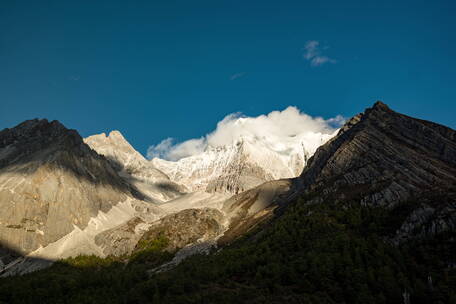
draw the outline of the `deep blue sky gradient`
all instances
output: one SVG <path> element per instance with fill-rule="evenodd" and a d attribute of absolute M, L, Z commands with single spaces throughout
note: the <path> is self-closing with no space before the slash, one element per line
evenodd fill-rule
<path fill-rule="evenodd" d="M 456 128 L 456 1 L 183 1 L 6 1 L 0 1 L 0 129 L 13 126 L 26 119 L 38 118 L 58 119 L 68 127 L 76 129 L 84 136 L 119 129 L 140 152 L 145 153 L 148 146 L 170 136 L 180 140 L 201 136 L 214 129 L 216 123 L 229 113 L 241 112 L 252 117 L 295 105 L 308 114 L 328 118 L 340 114 L 348 117 L 360 112 L 377 100 L 382 100 L 398 111 Z M 313 67 L 303 57 L 305 43 L 310 40 L 319 40 L 325 55 L 338 61 Z"/>

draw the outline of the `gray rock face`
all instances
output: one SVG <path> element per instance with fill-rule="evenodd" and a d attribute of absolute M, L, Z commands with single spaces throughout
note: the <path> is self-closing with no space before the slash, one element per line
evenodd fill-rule
<path fill-rule="evenodd" d="M 117 173 L 105 157 L 99 155 L 85 144 L 76 131 L 67 129 L 57 121 L 31 120 L 23 123 L 12 129 L 6 129 L 0 132 L 0 204 L 2 211 L 0 215 L 0 239 L 3 246 L 25 254 L 55 241 L 72 231 L 76 227 L 82 229 L 87 226 L 89 219 L 96 216 L 99 211 L 106 212 L 119 202 L 129 197 L 139 196 Z"/>
<path fill-rule="evenodd" d="M 188 209 L 166 216 L 152 224 L 149 228 L 142 236 L 136 248 L 137 249 L 141 249 L 141 241 L 152 241 L 162 236 L 166 238 L 169 242 L 166 250 L 173 252 L 177 249 L 185 247 L 187 245 L 195 243 L 198 241 L 202 242 L 210 240 L 220 235 L 224 230 L 224 217 L 222 213 L 215 209 L 206 208 L 202 209 Z"/>
<path fill-rule="evenodd" d="M 126 223 L 112 229 L 106 231 L 99 234 L 95 237 L 95 243 L 103 249 L 103 253 L 107 256 L 122 256 L 127 255 L 132 253 L 141 237 L 147 230 L 151 224 L 145 223 L 147 222 L 137 216 Z"/>
<path fill-rule="evenodd" d="M 219 210 L 208 208 L 201 209 L 186 209 L 166 216 L 154 222 L 149 222 L 137 217 L 132 219 L 126 223 L 114 228 L 101 233 L 95 237 L 96 244 L 102 248 L 105 255 L 121 256 L 130 254 L 136 250 L 141 250 L 141 242 L 144 244 L 154 240 L 162 236 L 166 238 L 169 242 L 166 250 L 173 252 L 186 246 L 200 242 L 210 241 L 219 236 L 225 230 L 223 225 L 224 219 L 223 215 Z"/>
<path fill-rule="evenodd" d="M 413 118 L 394 112 L 381 102 L 377 102 L 374 106 L 349 120 L 335 138 L 319 148 L 311 159 L 298 180 L 302 192 L 315 194 L 313 202 L 360 202 L 364 205 L 392 208 L 403 202 L 415 201 L 416 207 L 398 233 L 398 238 L 403 239 L 412 233 L 421 234 L 421 230 L 431 231 L 422 225 L 438 231 L 454 228 L 454 213 L 456 185 L 456 131 L 434 123 Z"/>

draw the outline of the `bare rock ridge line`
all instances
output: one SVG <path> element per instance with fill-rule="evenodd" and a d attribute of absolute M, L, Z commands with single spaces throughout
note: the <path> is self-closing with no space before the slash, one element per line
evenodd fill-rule
<path fill-rule="evenodd" d="M 365 185 L 377 181 L 387 182 L 380 195 L 372 195 L 365 199 L 366 203 L 382 205 L 394 204 L 399 198 L 406 199 L 417 193 L 429 190 L 453 188 L 456 184 L 456 131 L 440 125 L 416 119 L 394 112 L 381 102 L 377 102 L 373 108 L 367 109 L 365 113 L 357 115 L 347 122 L 336 137 L 325 145 L 321 146 L 310 160 L 308 165 L 300 176 L 303 186 L 308 189 L 315 189 L 324 183 L 326 187 L 328 180 L 337 178 L 338 183 L 334 183 L 334 189 L 340 189 L 345 184 Z"/>

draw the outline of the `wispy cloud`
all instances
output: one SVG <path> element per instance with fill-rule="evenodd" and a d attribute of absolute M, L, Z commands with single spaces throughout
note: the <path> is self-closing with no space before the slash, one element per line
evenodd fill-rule
<path fill-rule="evenodd" d="M 79 81 L 81 77 L 78 75 L 72 75 L 68 77 L 69 80 L 74 81 Z"/>
<path fill-rule="evenodd" d="M 304 48 L 305 52 L 303 55 L 304 58 L 309 61 L 311 66 L 315 67 L 320 66 L 326 63 L 336 63 L 336 60 L 322 54 L 322 49 L 320 45 L 320 42 L 315 40 L 311 40 L 306 42 L 306 44 Z M 325 49 L 327 48 L 322 48 Z"/>
<path fill-rule="evenodd" d="M 232 81 L 242 77 L 247 73 L 243 72 L 239 72 L 241 73 L 236 73 L 230 76 L 230 80 L 232 80 Z"/>

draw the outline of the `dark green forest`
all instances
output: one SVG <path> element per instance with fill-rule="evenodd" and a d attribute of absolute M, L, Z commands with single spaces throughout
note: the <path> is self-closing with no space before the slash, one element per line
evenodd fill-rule
<path fill-rule="evenodd" d="M 172 270 L 148 275 L 147 271 L 171 259 L 173 255 L 163 251 L 167 241 L 164 237 L 141 245 L 141 250 L 130 257 L 104 259 L 91 256 L 83 256 L 60 261 L 48 269 L 18 277 L 0 279 L 0 302 L 5 303 L 380 303 L 456 303 L 456 265 L 452 264 L 456 251 L 456 234 L 452 231 L 426 240 L 412 241 L 395 247 L 388 239 L 397 229 L 412 201 L 402 204 L 391 210 L 363 207 L 357 204 L 334 204 L 328 203 L 308 205 L 303 197 L 287 208 L 283 215 L 249 233 L 226 248 L 216 251 L 209 255 L 192 256 Z"/>

